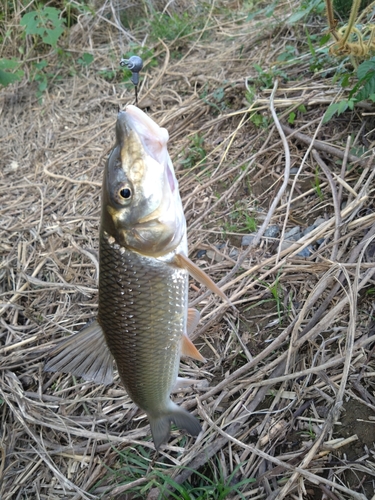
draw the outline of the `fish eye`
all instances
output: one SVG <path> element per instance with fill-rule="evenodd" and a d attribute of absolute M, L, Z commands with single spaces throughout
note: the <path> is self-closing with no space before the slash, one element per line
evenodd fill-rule
<path fill-rule="evenodd" d="M 129 199 L 132 195 L 132 191 L 127 187 L 124 187 L 119 190 L 119 194 L 120 198 L 124 199 L 125 200 Z"/>
<path fill-rule="evenodd" d="M 125 207 L 126 206 L 130 204 L 133 196 L 133 192 L 132 185 L 131 185 L 127 182 L 125 183 L 119 183 L 115 189 L 113 194 L 114 196 L 114 201 L 120 205 Z"/>

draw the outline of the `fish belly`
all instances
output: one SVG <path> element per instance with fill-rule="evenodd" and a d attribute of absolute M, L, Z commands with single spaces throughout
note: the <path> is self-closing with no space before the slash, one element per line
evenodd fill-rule
<path fill-rule="evenodd" d="M 172 404 L 169 397 L 178 375 L 182 336 L 186 328 L 186 320 L 188 284 L 187 272 L 169 264 L 161 259 L 143 256 L 137 253 L 121 248 L 117 243 L 109 243 L 112 239 L 102 235 L 100 245 L 99 307 L 98 320 L 103 329 L 108 346 L 116 361 L 121 379 L 131 399 L 151 417 L 159 417 L 169 412 Z"/>

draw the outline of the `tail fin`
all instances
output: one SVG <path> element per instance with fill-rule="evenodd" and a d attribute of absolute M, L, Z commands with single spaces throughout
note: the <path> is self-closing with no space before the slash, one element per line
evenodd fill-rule
<path fill-rule="evenodd" d="M 202 429 L 200 424 L 196 418 L 188 412 L 171 402 L 172 405 L 170 413 L 156 418 L 149 416 L 151 431 L 156 449 L 160 448 L 160 445 L 168 441 L 170 434 L 170 426 L 173 422 L 179 429 L 185 429 L 191 436 L 196 436 L 200 433 Z"/>

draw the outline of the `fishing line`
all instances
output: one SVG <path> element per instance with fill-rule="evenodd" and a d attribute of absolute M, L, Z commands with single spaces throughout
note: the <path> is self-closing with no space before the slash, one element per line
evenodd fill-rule
<path fill-rule="evenodd" d="M 120 59 L 120 66 L 128 68 L 132 73 L 131 80 L 134 85 L 135 91 L 135 102 L 138 107 L 138 90 L 139 78 L 139 74 L 143 67 L 143 60 L 138 56 L 132 56 L 128 59 Z"/>

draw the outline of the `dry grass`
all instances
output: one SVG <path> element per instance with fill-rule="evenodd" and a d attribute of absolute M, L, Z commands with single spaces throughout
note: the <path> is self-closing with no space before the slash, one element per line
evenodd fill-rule
<path fill-rule="evenodd" d="M 118 28 L 106 20 L 103 8 L 95 18 L 85 15 L 71 31 L 69 49 L 94 54 L 96 62 L 81 74 L 56 81 L 39 103 L 33 87 L 26 83 L 3 90 L 0 96 L 1 122 L 1 205 L 0 234 L 1 262 L 0 372 L 1 422 L 0 497 L 4 500 L 122 498 L 127 491 L 149 485 L 137 498 L 157 498 L 155 469 L 171 475 L 179 485 L 189 478 L 196 485 L 195 469 L 210 475 L 219 465 L 225 478 L 239 466 L 233 482 L 252 477 L 257 481 L 246 486 L 242 498 L 277 499 L 289 498 L 366 499 L 374 490 L 373 418 L 375 409 L 373 340 L 374 318 L 374 118 L 359 110 L 322 125 L 324 110 L 340 92 L 323 73 L 312 74 L 302 27 L 284 24 L 292 6 L 279 4 L 273 17 L 246 21 L 247 13 L 241 2 L 232 2 L 234 22 L 213 6 L 202 31 L 180 47 L 180 58 L 175 58 L 176 42 L 153 44 L 159 65 L 143 74 L 140 105 L 171 133 L 170 150 L 178 174 L 188 226 L 191 255 L 223 289 L 237 308 L 236 312 L 192 283 L 191 302 L 199 304 L 203 319 L 194 337 L 209 361 L 203 366 L 184 360 L 181 371 L 208 383 L 176 395 L 177 402 L 198 415 L 205 431 L 194 441 L 177 432 L 155 461 L 146 417 L 131 403 L 118 379 L 109 388 L 77 380 L 73 376 L 43 373 L 44 356 L 60 337 L 78 330 L 97 313 L 97 257 L 101 175 L 105 158 L 113 144 L 116 110 L 133 101 L 133 93 L 121 83 L 108 83 L 97 74 L 101 68 L 115 68 L 121 56 Z M 269 89 L 261 90 L 254 64 L 269 69 L 289 44 L 302 54 L 283 68 L 286 77 Z M 295 242 L 285 244 L 283 233 L 297 224 L 304 228 L 321 217 L 318 227 Z M 255 218 L 260 228 L 252 247 L 240 247 L 247 215 Z M 147 474 L 133 477 L 124 457 L 132 456 L 150 464 Z M 267 238 L 262 234 L 269 224 L 281 226 L 281 238 Z M 202 137 L 206 157 L 199 162 L 193 137 Z M 245 100 L 246 83 L 258 91 L 252 104 Z M 298 113 L 291 131 L 286 124 L 292 110 Z M 257 111 L 264 127 L 256 127 L 250 118 Z M 308 27 L 313 33 L 322 31 L 321 19 Z M 306 247 L 312 250 L 308 259 L 297 255 Z M 348 404 L 354 416 L 362 419 L 349 424 Z M 366 146 L 364 155 L 348 150 L 354 147 Z"/>

